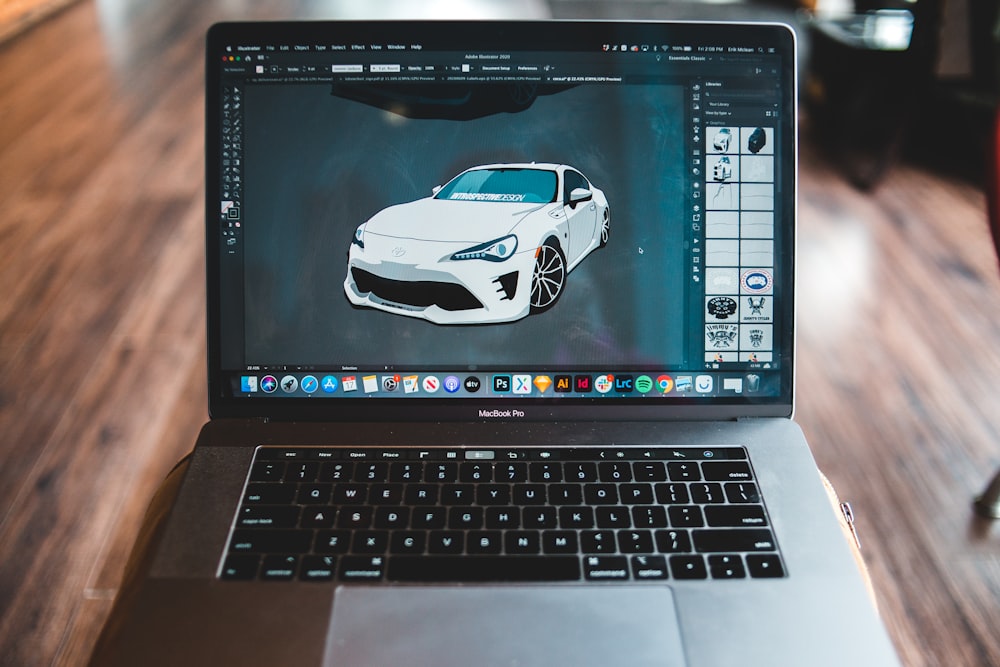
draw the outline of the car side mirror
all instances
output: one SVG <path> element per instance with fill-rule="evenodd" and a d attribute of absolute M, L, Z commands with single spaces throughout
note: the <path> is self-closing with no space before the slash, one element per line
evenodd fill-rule
<path fill-rule="evenodd" d="M 592 200 L 593 196 L 592 191 L 584 188 L 575 188 L 570 192 L 569 201 L 570 208 L 575 208 L 576 205 L 582 202 Z"/>
<path fill-rule="evenodd" d="M 439 185 L 432 187 L 432 195 L 437 195 L 442 188 L 444 186 Z"/>

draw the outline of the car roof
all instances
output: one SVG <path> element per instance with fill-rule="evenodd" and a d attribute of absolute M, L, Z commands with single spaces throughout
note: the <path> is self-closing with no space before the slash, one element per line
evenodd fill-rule
<path fill-rule="evenodd" d="M 465 171 L 470 171 L 486 169 L 532 169 L 552 171 L 556 171 L 573 168 L 566 166 L 568 165 L 552 163 L 539 163 L 533 162 L 531 163 L 501 163 L 482 165 L 469 168 Z"/>

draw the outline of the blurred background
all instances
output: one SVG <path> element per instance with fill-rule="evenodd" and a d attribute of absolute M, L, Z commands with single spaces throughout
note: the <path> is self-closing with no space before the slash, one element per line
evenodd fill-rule
<path fill-rule="evenodd" d="M 0 665 L 84 665 L 111 605 L 148 501 L 171 466 L 188 451 L 207 416 L 203 260 L 203 46 L 206 27 L 219 20 L 407 18 L 565 18 L 779 20 L 795 26 L 800 46 L 800 135 L 797 414 L 820 466 L 854 510 L 880 610 L 905 665 L 1000 665 L 1000 534 L 993 521 L 976 516 L 971 506 L 1000 464 L 1000 280 L 989 212 L 997 186 L 998 0 L 463 0 L 273 0 L 0 0 L 0 493 Z"/>

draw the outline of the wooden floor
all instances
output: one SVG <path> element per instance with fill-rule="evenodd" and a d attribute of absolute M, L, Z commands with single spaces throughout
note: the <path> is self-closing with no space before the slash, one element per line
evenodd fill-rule
<path fill-rule="evenodd" d="M 100 15 L 92 2 L 79 3 L 0 49 L 0 483 L 0 665 L 81 665 L 109 609 L 145 504 L 171 465 L 188 450 L 206 414 L 202 228 L 202 30 L 221 15 L 261 17 L 253 2 L 132 1 Z M 822 467 L 854 508 L 883 617 L 907 666 L 1000 666 L 1000 528 L 974 519 L 969 504 L 1000 461 L 1000 279 L 983 212 L 985 198 L 975 186 L 908 165 L 897 165 L 874 195 L 858 193 L 805 142 L 802 155 L 800 249 L 798 417 Z M 284 16 L 303 15 L 317 3 L 289 1 Z M 570 10 L 555 1 L 556 15 Z"/>

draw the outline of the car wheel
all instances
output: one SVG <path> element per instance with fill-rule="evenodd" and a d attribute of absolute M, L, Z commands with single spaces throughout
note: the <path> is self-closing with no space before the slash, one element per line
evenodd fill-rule
<path fill-rule="evenodd" d="M 538 251 L 532 277 L 530 299 L 532 312 L 541 312 L 552 306 L 560 296 L 566 279 L 566 262 L 562 251 L 555 245 L 547 241 Z"/>
<path fill-rule="evenodd" d="M 601 224 L 600 239 L 600 247 L 605 247 L 608 242 L 610 234 L 610 207 L 605 207 Z"/>

